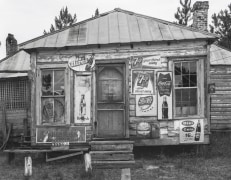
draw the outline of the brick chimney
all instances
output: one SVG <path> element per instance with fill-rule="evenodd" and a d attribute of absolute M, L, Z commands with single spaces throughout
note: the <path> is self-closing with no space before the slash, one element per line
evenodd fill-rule
<path fill-rule="evenodd" d="M 207 31 L 208 21 L 208 16 L 209 2 L 207 1 L 198 1 L 194 3 L 193 8 L 193 23 L 192 25 L 193 27 L 203 31 Z"/>
<path fill-rule="evenodd" d="M 6 39 L 6 56 L 12 55 L 14 53 L 18 50 L 18 46 L 17 41 L 14 37 L 14 35 L 9 33 Z"/>

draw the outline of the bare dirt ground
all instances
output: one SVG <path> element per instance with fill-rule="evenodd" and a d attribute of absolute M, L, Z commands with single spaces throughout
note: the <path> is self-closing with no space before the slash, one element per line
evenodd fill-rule
<path fill-rule="evenodd" d="M 224 135 L 224 137 L 220 139 L 213 138 L 216 143 L 212 143 L 204 149 L 198 148 L 198 146 L 189 146 L 179 147 L 181 146 L 152 147 L 135 148 L 134 151 L 137 167 L 131 168 L 131 179 L 134 180 L 206 180 L 231 180 L 231 136 Z M 63 160 L 59 160 L 47 163 L 45 163 L 44 157 L 40 155 L 41 156 L 32 156 L 33 162 L 33 175 L 28 179 L 33 180 L 121 180 L 121 169 L 93 169 L 91 174 L 84 173 L 83 159 L 79 156 L 68 158 Z M 0 180 L 24 180 L 24 157 L 16 155 L 15 160 L 9 164 L 5 162 L 4 157 L 0 155 Z"/>

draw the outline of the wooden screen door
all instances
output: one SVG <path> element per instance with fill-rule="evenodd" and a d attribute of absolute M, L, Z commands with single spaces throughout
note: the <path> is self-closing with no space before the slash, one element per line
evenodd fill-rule
<path fill-rule="evenodd" d="M 97 137 L 104 138 L 121 138 L 125 136 L 125 97 L 125 64 L 99 64 L 96 69 L 97 69 L 96 79 L 97 89 L 96 87 L 97 95 L 96 101 L 97 105 L 96 107 L 97 115 Z"/>

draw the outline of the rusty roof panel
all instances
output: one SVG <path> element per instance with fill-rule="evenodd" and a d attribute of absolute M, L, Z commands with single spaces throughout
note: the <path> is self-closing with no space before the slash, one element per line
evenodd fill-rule
<path fill-rule="evenodd" d="M 92 44 L 99 44 L 122 43 L 129 43 L 147 41 L 163 41 L 197 39 L 215 39 L 218 37 L 216 35 L 206 32 L 201 31 L 191 28 L 179 25 L 169 22 L 146 16 L 123 10 L 119 9 L 115 9 L 115 10 L 84 21 L 78 23 L 68 28 L 46 35 L 36 38 L 24 43 L 20 44 L 21 49 L 26 49 L 44 47 L 54 47 L 77 46 L 82 46 Z"/>
<path fill-rule="evenodd" d="M 19 51 L 15 54 L 11 56 L 9 56 L 5 58 L 0 61 L 0 72 L 26 72 L 30 70 L 30 55 L 24 51 L 22 50 L 20 51 Z"/>
<path fill-rule="evenodd" d="M 108 23 L 108 16 L 103 16 L 103 17 L 99 19 L 99 36 L 98 43 L 101 44 L 107 44 L 109 41 L 109 33 L 107 32 L 109 32 L 108 28 L 109 30 Z"/>

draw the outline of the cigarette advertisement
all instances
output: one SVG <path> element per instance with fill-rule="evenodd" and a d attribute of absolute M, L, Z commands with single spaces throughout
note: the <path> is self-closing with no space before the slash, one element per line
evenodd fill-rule
<path fill-rule="evenodd" d="M 180 143 L 193 143 L 204 142 L 204 124 L 203 119 L 195 119 L 191 120 L 192 119 L 188 120 L 181 120 L 180 123 Z"/>
<path fill-rule="evenodd" d="M 154 94 L 154 70 L 132 70 L 132 93 L 135 94 Z"/>
<path fill-rule="evenodd" d="M 158 94 L 157 92 L 158 102 L 158 120 L 165 120 L 172 119 L 172 82 L 172 72 L 157 72 L 157 86 Z"/>
<path fill-rule="evenodd" d="M 75 78 L 75 85 L 74 92 L 75 96 L 74 105 L 74 122 L 77 123 L 90 123 L 91 101 L 91 76 L 80 76 L 76 75 Z"/>
<path fill-rule="evenodd" d="M 156 100 L 156 96 L 152 95 L 136 95 L 136 116 L 156 116 L 157 114 Z"/>

